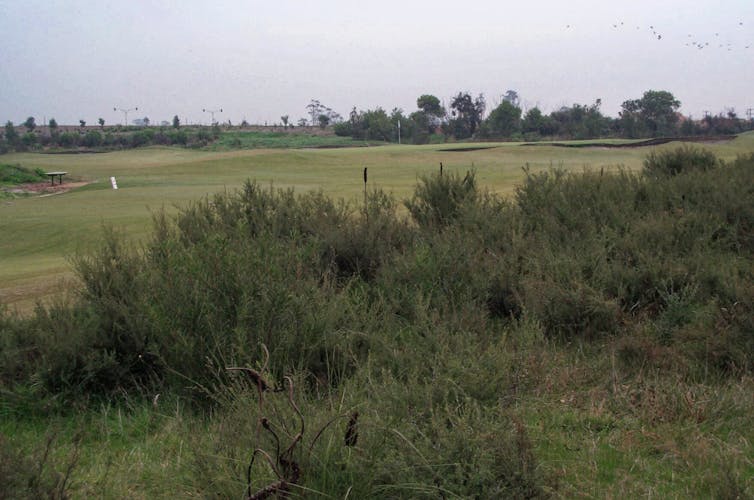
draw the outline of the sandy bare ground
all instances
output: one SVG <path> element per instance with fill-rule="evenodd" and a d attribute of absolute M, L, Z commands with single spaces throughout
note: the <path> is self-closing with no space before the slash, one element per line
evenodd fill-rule
<path fill-rule="evenodd" d="M 11 193 L 19 195 L 46 196 L 50 196 L 64 193 L 76 188 L 89 184 L 89 182 L 80 181 L 82 182 L 65 182 L 62 184 L 58 184 L 52 185 L 48 182 L 32 183 L 23 184 L 10 188 L 5 188 L 5 190 Z"/>

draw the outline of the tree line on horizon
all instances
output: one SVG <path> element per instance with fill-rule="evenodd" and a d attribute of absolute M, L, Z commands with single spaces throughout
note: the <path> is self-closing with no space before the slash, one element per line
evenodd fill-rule
<path fill-rule="evenodd" d="M 388 112 L 381 107 L 369 110 L 352 109 L 347 118 L 313 98 L 306 108 L 309 119 L 302 118 L 296 123 L 300 127 L 331 127 L 336 135 L 361 140 L 422 144 L 461 140 L 510 140 L 514 141 L 575 140 L 605 138 L 628 138 L 730 135 L 754 129 L 754 120 L 740 118 L 733 109 L 697 120 L 678 112 L 681 103 L 671 92 L 664 90 L 647 90 L 640 98 L 623 101 L 618 117 L 607 116 L 601 112 L 601 98 L 592 103 L 563 106 L 546 115 L 536 106 L 523 111 L 518 93 L 513 89 L 504 93 L 501 102 L 487 114 L 487 103 L 483 93 L 474 97 L 467 91 L 457 92 L 447 109 L 435 95 L 425 94 L 417 98 L 417 110 L 407 114 L 400 107 Z M 176 114 L 170 126 L 150 127 L 148 119 L 139 127 L 111 127 L 106 130 L 104 119 L 98 119 L 99 129 L 86 128 L 85 120 L 80 120 L 79 127 L 61 131 L 55 119 L 49 119 L 47 134 L 36 133 L 37 126 L 34 117 L 28 117 L 22 125 L 23 133 L 10 121 L 6 122 L 4 132 L 0 137 L 0 152 L 33 150 L 47 147 L 130 148 L 155 144 L 203 147 L 220 137 L 220 123 L 186 132 Z M 280 118 L 283 129 L 294 128 L 287 114 Z M 245 120 L 239 125 L 244 128 L 250 125 Z"/>
<path fill-rule="evenodd" d="M 134 126 L 124 126 L 118 125 L 106 128 L 104 119 L 99 118 L 98 122 L 99 130 L 91 127 L 87 128 L 85 120 L 80 120 L 78 127 L 71 126 L 61 127 L 53 117 L 48 121 L 46 133 L 40 133 L 34 117 L 29 117 L 22 125 L 26 130 L 22 134 L 11 121 L 6 122 L 3 134 L 0 134 L 0 154 L 12 151 L 31 151 L 49 147 L 65 149 L 81 147 L 88 148 L 125 149 L 151 145 L 175 145 L 187 147 L 203 147 L 219 138 L 222 130 L 217 122 L 210 127 L 196 127 L 190 131 L 182 127 L 177 115 L 173 117 L 172 126 L 149 127 L 149 118 L 139 119 L 140 125 Z"/>
<path fill-rule="evenodd" d="M 435 95 L 424 94 L 417 99 L 417 110 L 407 115 L 401 108 L 395 108 L 389 113 L 380 107 L 372 110 L 359 111 L 354 107 L 347 119 L 334 124 L 335 134 L 356 138 L 420 144 L 453 140 L 518 140 L 535 141 L 545 139 L 571 140 L 605 138 L 636 138 L 668 136 L 727 135 L 754 129 L 754 121 L 740 118 L 733 109 L 724 114 L 713 115 L 707 114 L 701 121 L 677 112 L 681 104 L 670 91 L 647 90 L 640 98 L 623 101 L 618 118 L 604 115 L 601 111 L 601 98 L 589 105 L 577 104 L 562 107 L 548 114 L 543 113 L 537 106 L 524 111 L 521 106 L 518 92 L 509 89 L 502 97 L 502 102 L 487 114 L 487 103 L 483 94 L 473 97 L 468 91 L 460 92 L 452 98 L 448 110 Z"/>

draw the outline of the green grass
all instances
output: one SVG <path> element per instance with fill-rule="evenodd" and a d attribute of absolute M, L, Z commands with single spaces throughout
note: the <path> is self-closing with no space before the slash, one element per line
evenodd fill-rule
<path fill-rule="evenodd" d="M 623 380 L 621 391 L 637 390 L 643 382 L 660 394 L 676 394 L 692 390 L 703 395 L 694 402 L 702 411 L 700 419 L 684 408 L 671 422 L 652 420 L 652 413 L 666 410 L 658 405 L 643 415 L 634 413 L 631 404 L 616 403 L 622 393 L 613 393 L 596 374 L 608 367 L 600 365 L 606 358 L 596 351 L 610 350 L 610 346 L 555 348 L 538 345 L 522 352 L 529 390 L 521 392 L 511 412 L 520 415 L 539 462 L 538 471 L 551 480 L 556 498 L 660 497 L 665 498 L 724 498 L 725 487 L 754 487 L 753 430 L 750 423 L 754 382 L 750 377 L 718 386 L 675 384 L 671 377 L 662 376 Z M 178 400 L 163 394 L 156 405 L 143 399 L 104 404 L 68 415 L 16 419 L 0 412 L 0 433 L 10 440 L 11 445 L 29 455 L 43 447 L 47 436 L 55 436 L 50 467 L 62 472 L 77 448 L 75 437 L 80 434 L 79 457 L 72 472 L 69 491 L 75 498 L 95 495 L 101 498 L 174 498 L 178 496 L 240 496 L 244 489 L 243 473 L 249 457 L 255 426 L 253 397 L 233 411 L 218 412 L 211 418 L 195 415 Z M 369 420 L 388 421 L 395 416 L 365 414 L 362 419 L 362 449 L 344 457 L 337 454 L 343 423 L 324 433 L 318 459 L 328 464 L 319 480 L 323 490 L 339 481 L 359 479 L 347 475 L 369 448 L 365 440 L 379 441 L 392 428 L 370 427 Z M 308 402 L 324 415 L 336 413 L 355 396 L 346 389 L 328 399 Z M 404 489 L 402 497 L 412 497 Z"/>
<path fill-rule="evenodd" d="M 88 185 L 60 195 L 1 201 L 0 211 L 0 302 L 28 312 L 36 300 L 56 296 L 71 286 L 61 281 L 72 277 L 67 258 L 76 253 L 88 251 L 101 239 L 101 226 L 109 225 L 123 230 L 137 242 L 151 231 L 151 213 L 162 208 L 170 210 L 211 194 L 239 188 L 246 179 L 255 179 L 262 184 L 274 183 L 277 187 L 294 187 L 298 192 L 321 190 L 329 196 L 356 199 L 363 191 L 362 171 L 368 166 L 369 185 L 382 188 L 402 198 L 409 196 L 419 175 L 437 170 L 442 161 L 445 170 L 462 172 L 475 167 L 479 186 L 508 195 L 524 175 L 521 167 L 528 165 L 532 172 L 555 166 L 574 171 L 622 166 L 638 170 L 651 148 L 625 149 L 576 149 L 541 146 L 524 147 L 517 143 L 461 143 L 420 146 L 389 146 L 334 149 L 265 149 L 222 151 L 200 151 L 177 148 L 155 147 L 98 154 L 11 154 L 3 159 L 4 163 L 20 165 L 28 169 L 69 171 L 68 181 L 87 181 Z M 704 145 L 719 157 L 729 160 L 754 148 L 754 133 L 748 133 L 731 142 Z M 477 148 L 487 146 L 491 149 L 448 152 L 447 148 Z M 119 191 L 112 191 L 109 180 L 112 175 L 117 178 Z M 676 145 L 670 144 L 655 149 L 672 149 Z"/>

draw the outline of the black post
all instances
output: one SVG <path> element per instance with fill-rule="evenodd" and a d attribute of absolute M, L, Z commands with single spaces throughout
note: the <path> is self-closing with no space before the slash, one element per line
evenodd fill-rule
<path fill-rule="evenodd" d="M 363 173 L 364 189 L 364 205 L 365 215 L 368 219 L 367 195 L 367 167 L 364 167 Z"/>
<path fill-rule="evenodd" d="M 443 165 L 441 161 L 440 163 L 440 177 L 442 177 L 443 173 Z"/>

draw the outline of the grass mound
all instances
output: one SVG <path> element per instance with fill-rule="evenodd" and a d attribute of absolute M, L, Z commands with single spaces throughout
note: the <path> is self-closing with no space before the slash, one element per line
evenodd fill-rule
<path fill-rule="evenodd" d="M 0 164 L 0 186 L 12 186 L 27 183 L 41 182 L 47 179 L 44 171 L 40 169 L 29 169 L 20 165 Z"/>

